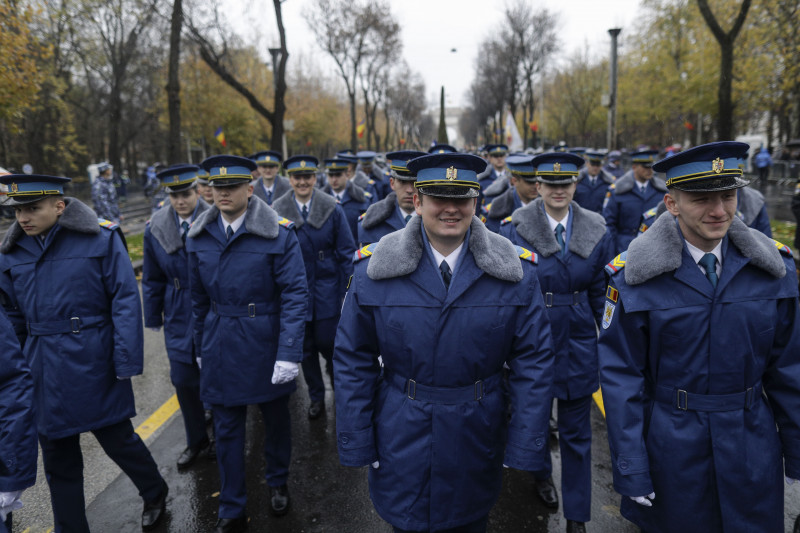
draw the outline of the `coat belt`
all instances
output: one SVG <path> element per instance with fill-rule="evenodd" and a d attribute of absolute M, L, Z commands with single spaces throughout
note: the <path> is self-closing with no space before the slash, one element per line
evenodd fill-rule
<path fill-rule="evenodd" d="M 655 399 L 661 403 L 670 404 L 680 410 L 715 412 L 732 411 L 750 408 L 762 393 L 762 383 L 759 381 L 753 386 L 741 392 L 728 394 L 701 394 L 688 392 L 684 390 L 661 386 L 657 386 L 655 393 Z"/>
<path fill-rule="evenodd" d="M 491 392 L 500 381 L 501 373 L 495 374 L 485 379 L 477 381 L 473 384 L 459 387 L 435 387 L 421 384 L 412 379 L 402 377 L 390 371 L 384 371 L 384 378 L 395 387 L 406 395 L 409 399 L 438 404 L 456 404 L 482 400 L 487 393 Z"/>
<path fill-rule="evenodd" d="M 78 333 L 83 329 L 95 327 L 110 321 L 110 315 L 103 315 L 76 317 L 72 317 L 66 320 L 33 323 L 28 321 L 27 326 L 28 334 L 32 336 L 41 336 L 68 333 Z"/>
<path fill-rule="evenodd" d="M 215 301 L 211 301 L 211 308 L 218 316 L 237 317 L 248 317 L 252 318 L 258 316 L 277 313 L 276 307 L 273 303 L 261 302 L 257 302 L 240 305 L 235 305 L 219 304 Z"/>
<path fill-rule="evenodd" d="M 546 307 L 570 306 L 588 302 L 588 295 L 587 291 L 575 291 L 570 293 L 560 293 L 544 292 L 543 296 Z"/>

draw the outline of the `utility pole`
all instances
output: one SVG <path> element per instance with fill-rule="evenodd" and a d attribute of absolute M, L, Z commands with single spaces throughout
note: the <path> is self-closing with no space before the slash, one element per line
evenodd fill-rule
<path fill-rule="evenodd" d="M 616 148 L 616 136 L 617 78 L 617 38 L 622 29 L 617 28 L 607 30 L 611 37 L 610 77 L 609 96 L 608 104 L 609 108 L 608 115 L 607 148 L 610 151 Z"/>

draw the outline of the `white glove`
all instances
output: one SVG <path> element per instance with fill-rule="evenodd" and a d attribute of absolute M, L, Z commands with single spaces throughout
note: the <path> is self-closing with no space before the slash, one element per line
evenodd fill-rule
<path fill-rule="evenodd" d="M 201 364 L 202 359 L 201 357 L 197 357 L 196 359 L 196 363 L 197 363 L 199 369 L 202 369 L 202 362 Z"/>
<path fill-rule="evenodd" d="M 280 360 L 275 362 L 274 371 L 271 380 L 272 383 L 277 385 L 287 383 L 293 380 L 299 373 L 298 363 Z"/>
<path fill-rule="evenodd" d="M 655 493 L 653 492 L 648 495 L 644 496 L 630 497 L 630 499 L 634 501 L 638 504 L 644 506 L 649 507 L 653 506 L 651 500 L 655 500 Z"/>
<path fill-rule="evenodd" d="M 0 520 L 4 522 L 6 519 L 8 514 L 13 511 L 22 508 L 23 504 L 19 499 L 23 491 L 14 491 L 12 492 L 0 492 Z"/>
<path fill-rule="evenodd" d="M 157 327 L 148 327 L 147 329 L 151 330 L 152 331 L 157 333 L 161 331 L 161 327 L 159 326 Z"/>
<path fill-rule="evenodd" d="M 797 482 L 799 480 L 785 476 L 785 478 L 787 485 L 791 485 Z"/>
<path fill-rule="evenodd" d="M 371 463 L 372 468 L 377 469 L 379 468 L 379 461 L 374 461 L 376 462 Z"/>

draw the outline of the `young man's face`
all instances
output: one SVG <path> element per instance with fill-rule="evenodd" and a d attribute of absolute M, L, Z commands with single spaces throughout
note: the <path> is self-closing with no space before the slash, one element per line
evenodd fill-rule
<path fill-rule="evenodd" d="M 242 183 L 237 185 L 225 186 L 217 186 L 211 187 L 213 195 L 214 203 L 226 219 L 231 221 L 236 219 L 246 211 L 249 199 L 253 192 L 253 185 L 250 183 Z"/>
<path fill-rule="evenodd" d="M 416 190 L 414 185 L 416 181 L 405 180 L 401 180 L 394 178 L 390 178 L 390 186 L 397 196 L 397 201 L 400 208 L 407 212 L 410 212 L 414 210 L 414 197 Z"/>
<path fill-rule="evenodd" d="M 651 166 L 637 163 L 634 163 L 632 166 L 634 177 L 637 181 L 644 182 L 649 180 L 653 177 L 653 172 Z"/>
<path fill-rule="evenodd" d="M 338 171 L 329 171 L 327 175 L 327 180 L 331 187 L 333 191 L 337 192 L 337 193 L 342 191 L 345 189 L 347 182 L 347 176 L 345 172 L 336 170 Z"/>
<path fill-rule="evenodd" d="M 596 177 L 600 172 L 602 165 L 601 161 L 595 160 L 589 160 L 586 166 L 587 172 L 589 176 Z"/>
<path fill-rule="evenodd" d="M 199 183 L 197 185 L 197 191 L 204 200 L 211 205 L 213 205 L 214 201 L 212 188 L 208 185 Z"/>
<path fill-rule="evenodd" d="M 169 200 L 172 207 L 179 216 L 183 218 L 188 218 L 194 212 L 198 199 L 198 194 L 196 188 L 191 188 L 181 191 L 169 193 Z"/>
<path fill-rule="evenodd" d="M 316 182 L 316 175 L 313 173 L 305 173 L 299 174 L 295 173 L 290 175 L 289 180 L 297 199 L 305 202 L 313 193 L 314 185 Z"/>
<path fill-rule="evenodd" d="M 430 239 L 440 241 L 460 242 L 465 236 L 474 216 L 477 198 L 448 198 L 432 196 L 416 193 L 414 197 L 414 205 L 417 214 L 421 216 L 424 227 Z"/>
<path fill-rule="evenodd" d="M 522 178 L 512 174 L 510 179 L 511 185 L 515 187 L 517 194 L 524 203 L 529 203 L 538 197 L 538 190 L 536 182 L 529 182 Z"/>
<path fill-rule="evenodd" d="M 279 169 L 278 165 L 270 165 L 258 164 L 257 170 L 259 177 L 266 181 L 271 183 L 271 181 L 275 179 Z"/>
<path fill-rule="evenodd" d="M 495 155 L 489 155 L 490 162 L 495 169 L 499 171 L 505 167 L 506 156 L 505 154 Z"/>
<path fill-rule="evenodd" d="M 45 198 L 41 200 L 27 204 L 14 206 L 16 220 L 26 235 L 33 236 L 45 234 L 54 226 L 65 207 L 64 199 L 60 198 Z"/>
<path fill-rule="evenodd" d="M 669 212 L 676 217 L 684 237 L 687 241 L 703 251 L 708 252 L 712 250 L 726 234 L 736 215 L 737 203 L 737 193 L 735 189 L 731 190 L 710 192 L 697 192 L 679 191 L 672 189 L 664 198 L 665 204 Z"/>
<path fill-rule="evenodd" d="M 545 182 L 538 182 L 538 190 L 539 196 L 541 196 L 546 207 L 556 210 L 560 210 L 568 207 L 573 198 L 576 187 L 576 183 L 562 184 L 549 184 Z"/>

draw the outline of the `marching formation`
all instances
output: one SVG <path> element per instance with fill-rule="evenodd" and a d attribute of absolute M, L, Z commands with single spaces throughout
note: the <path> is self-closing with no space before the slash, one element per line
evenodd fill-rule
<path fill-rule="evenodd" d="M 509 154 L 505 144 L 486 145 L 481 157 L 438 144 L 428 151 L 390 151 L 383 168 L 374 152 L 341 151 L 329 159 L 264 151 L 245 157 L 222 155 L 159 170 L 164 200 L 145 227 L 141 301 L 116 211 L 97 212 L 63 192 L 69 178 L 43 175 L 0 176 L 17 217 L 0 245 L 0 426 L 0 529 L 11 531 L 11 514 L 35 479 L 39 439 L 57 532 L 87 532 L 80 434 L 90 432 L 136 486 L 143 501 L 142 530 L 156 529 L 163 518 L 169 489 L 149 451 L 133 429 L 134 401 L 130 378 L 143 370 L 143 326 L 162 333 L 187 440 L 176 467 L 188 470 L 201 455 L 216 459 L 220 475 L 217 533 L 260 529 L 248 520 L 245 459 L 247 406 L 256 404 L 262 416 L 270 510 L 276 517 L 290 512 L 291 426 L 289 400 L 301 371 L 309 392 L 309 422 L 326 416 L 324 371 L 333 390 L 340 464 L 369 469 L 369 492 L 377 513 L 398 532 L 486 533 L 489 513 L 500 495 L 504 467 L 530 472 L 537 497 L 552 510 L 561 506 L 568 533 L 584 533 L 591 518 L 591 402 L 599 387 L 605 408 L 615 490 L 621 495 L 621 514 L 646 532 L 783 531 L 784 484 L 800 479 L 800 324 L 797 275 L 791 249 L 772 239 L 763 196 L 750 187 L 742 169 L 749 145 L 728 141 L 702 145 L 662 158 L 653 149 L 633 152 L 627 173 L 620 153 L 567 148 L 540 154 Z M 560 498 L 552 477 L 550 432 L 557 432 L 562 466 Z M 96 209 L 109 204 L 102 170 L 94 189 Z"/>

